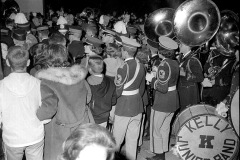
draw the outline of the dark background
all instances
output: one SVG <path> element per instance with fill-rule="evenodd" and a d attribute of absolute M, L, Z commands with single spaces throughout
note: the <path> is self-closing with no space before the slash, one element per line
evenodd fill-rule
<path fill-rule="evenodd" d="M 118 14 L 122 14 L 124 10 L 125 11 L 132 12 L 136 14 L 138 16 L 142 16 L 146 13 L 150 13 L 157 9 L 167 7 L 176 9 L 184 0 L 44 0 L 44 4 L 46 8 L 50 6 L 55 10 L 59 10 L 62 5 L 66 11 L 70 9 L 72 13 L 80 13 L 85 7 L 98 8 L 100 9 L 103 14 L 110 13 L 114 12 L 112 11 L 117 11 Z M 238 13 L 238 9 L 237 0 L 213 0 L 213 1 L 218 7 L 220 11 L 227 9 L 230 10 L 235 11 L 233 12 Z"/>

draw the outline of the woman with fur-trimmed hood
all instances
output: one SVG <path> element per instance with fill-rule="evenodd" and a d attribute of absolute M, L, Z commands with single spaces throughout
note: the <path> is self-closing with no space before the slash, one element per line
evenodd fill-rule
<path fill-rule="evenodd" d="M 91 98 L 91 91 L 89 86 L 85 79 L 87 72 L 87 70 L 79 65 L 75 65 L 69 68 L 69 64 L 67 61 L 68 56 L 65 47 L 61 45 L 53 44 L 48 46 L 47 50 L 48 54 L 47 63 L 50 66 L 46 69 L 41 69 L 34 75 L 41 80 L 41 86 L 42 104 L 41 108 L 37 111 L 37 115 L 40 120 L 52 120 L 47 124 L 45 126 L 45 139 L 44 156 L 44 160 L 57 160 L 57 157 L 61 154 L 62 150 L 62 144 L 75 128 L 82 124 L 89 123 L 92 115 L 88 110 L 87 104 L 88 104 Z"/>

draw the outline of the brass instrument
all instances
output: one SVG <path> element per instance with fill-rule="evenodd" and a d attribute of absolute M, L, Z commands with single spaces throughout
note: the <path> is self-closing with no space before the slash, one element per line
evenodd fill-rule
<path fill-rule="evenodd" d="M 221 19 L 219 10 L 215 3 L 210 0 L 188 0 L 184 2 L 176 9 L 173 19 L 174 29 L 174 33 L 179 41 L 184 44 L 188 46 L 200 46 L 211 40 L 217 32 L 219 28 L 220 24 L 220 19 Z"/>
<path fill-rule="evenodd" d="M 235 55 L 236 47 L 237 46 L 239 45 L 239 27 L 238 29 L 239 21 L 239 17 L 233 11 L 227 10 L 223 10 L 221 13 L 221 24 L 219 29 L 216 35 L 216 47 L 219 52 L 225 56 L 233 56 Z"/>
<path fill-rule="evenodd" d="M 148 18 L 146 20 L 144 26 L 144 33 L 146 34 L 147 38 L 153 41 L 158 43 L 158 38 L 161 36 L 166 36 L 172 38 L 174 37 L 173 26 L 172 20 L 175 10 L 171 8 L 163 8 L 156 10 L 150 14 Z"/>

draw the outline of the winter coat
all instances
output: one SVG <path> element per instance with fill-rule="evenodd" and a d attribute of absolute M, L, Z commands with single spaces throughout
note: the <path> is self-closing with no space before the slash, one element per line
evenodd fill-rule
<path fill-rule="evenodd" d="M 91 98 L 91 91 L 89 86 L 85 79 L 87 72 L 85 69 L 78 65 L 73 66 L 65 68 L 49 68 L 45 70 L 41 70 L 37 72 L 35 76 L 41 79 L 41 86 L 42 104 L 41 108 L 37 112 L 37 117 L 41 120 L 51 119 L 51 122 L 45 125 L 45 139 L 44 156 L 44 160 L 57 160 L 57 158 L 62 152 L 62 145 L 64 141 L 71 133 L 75 129 L 80 125 L 90 122 L 88 109 L 87 105 Z"/>

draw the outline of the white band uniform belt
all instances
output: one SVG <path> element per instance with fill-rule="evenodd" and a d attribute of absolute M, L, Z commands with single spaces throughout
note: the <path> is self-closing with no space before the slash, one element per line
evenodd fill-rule
<path fill-rule="evenodd" d="M 168 87 L 168 91 L 172 91 L 176 90 L 176 85 L 174 86 Z"/>
<path fill-rule="evenodd" d="M 135 89 L 137 90 L 128 91 L 124 91 L 123 90 L 122 95 L 135 95 L 139 93 L 139 89 Z"/>

